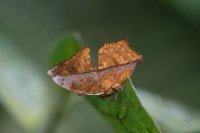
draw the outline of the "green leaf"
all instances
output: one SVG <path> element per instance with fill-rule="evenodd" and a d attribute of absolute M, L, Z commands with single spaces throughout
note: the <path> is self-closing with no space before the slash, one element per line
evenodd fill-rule
<path fill-rule="evenodd" d="M 135 92 L 134 86 L 132 84 L 131 80 L 129 79 L 124 87 L 124 88 L 122 92 L 118 92 L 117 97 L 117 101 L 113 101 L 113 99 L 112 98 L 102 99 L 98 97 L 87 96 L 88 100 L 92 103 L 92 105 L 96 107 L 98 111 L 99 111 L 118 133 L 128 133 L 126 132 L 133 133 L 157 133 L 159 132 L 157 128 L 151 118 L 145 110 L 141 104 Z"/>
<path fill-rule="evenodd" d="M 50 63 L 51 65 L 55 65 L 56 63 L 60 62 L 69 58 L 74 54 L 80 49 L 81 44 L 83 44 L 82 41 L 81 36 L 76 32 L 72 32 L 67 34 L 66 34 L 57 40 L 56 39 L 55 47 L 52 52 L 51 56 L 52 58 L 50 59 L 52 59 Z"/>

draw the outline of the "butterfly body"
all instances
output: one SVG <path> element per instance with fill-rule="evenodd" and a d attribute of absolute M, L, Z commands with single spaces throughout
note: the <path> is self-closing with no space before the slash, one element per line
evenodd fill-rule
<path fill-rule="evenodd" d="M 48 75 L 52 77 L 53 81 L 62 87 L 78 94 L 94 95 L 109 96 L 115 94 L 122 86 L 127 78 L 130 77 L 137 64 L 142 58 L 142 56 L 131 50 L 128 46 L 126 40 L 122 40 L 112 44 L 106 44 L 101 48 L 99 50 L 99 58 L 98 62 L 99 64 L 97 68 L 95 69 L 92 64 L 90 58 L 90 53 L 89 48 L 82 49 L 76 54 L 69 59 L 56 65 L 50 70 L 48 71 Z M 124 52 L 124 55 L 121 53 Z"/>

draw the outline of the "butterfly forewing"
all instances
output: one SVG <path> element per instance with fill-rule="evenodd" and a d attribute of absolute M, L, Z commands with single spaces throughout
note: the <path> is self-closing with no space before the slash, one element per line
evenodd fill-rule
<path fill-rule="evenodd" d="M 108 67 L 117 65 L 130 63 L 135 61 L 136 60 L 141 60 L 142 58 L 142 56 L 138 54 L 138 53 L 134 51 L 128 46 L 128 42 L 127 39 L 126 39 L 113 43 L 106 43 L 99 49 L 98 56 L 98 69 L 108 68 L 106 67 Z"/>
<path fill-rule="evenodd" d="M 57 75 L 61 76 L 65 76 L 67 75 L 81 73 L 89 71 L 94 70 L 93 66 L 91 62 L 90 55 L 90 50 L 89 48 L 85 48 L 83 49 L 82 49 L 77 53 L 69 59 L 65 61 L 61 62 L 53 67 L 54 68 L 50 70 L 49 69 L 48 74 L 52 76 L 50 77 L 59 76 Z"/>

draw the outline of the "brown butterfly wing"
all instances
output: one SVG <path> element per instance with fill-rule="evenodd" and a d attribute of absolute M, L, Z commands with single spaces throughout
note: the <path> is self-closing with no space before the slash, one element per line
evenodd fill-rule
<path fill-rule="evenodd" d="M 102 69 L 98 71 L 93 71 L 81 74 L 71 75 L 65 77 L 65 80 L 64 87 L 69 86 L 66 88 L 70 88 L 70 90 L 75 92 L 79 94 L 96 95 L 108 95 L 108 96 L 113 94 L 122 87 L 122 86 L 127 78 L 130 77 L 138 62 L 139 61 L 134 61 L 136 62 L 131 63 L 114 66 L 108 68 Z"/>
<path fill-rule="evenodd" d="M 48 73 L 51 77 L 58 76 L 64 76 L 72 74 L 81 73 L 89 71 L 94 70 L 93 66 L 91 62 L 90 55 L 90 50 L 89 48 L 86 48 L 82 49 L 69 59 L 60 63 L 56 65 L 50 70 L 49 69 Z"/>
<path fill-rule="evenodd" d="M 79 94 L 94 94 L 99 95 L 103 93 L 103 91 L 100 87 L 99 85 L 97 72 L 95 71 L 91 62 L 90 56 L 90 52 L 89 48 L 85 48 L 81 50 L 69 59 L 56 65 L 50 70 L 49 69 L 48 73 L 57 84 L 71 91 L 75 92 Z"/>
<path fill-rule="evenodd" d="M 55 82 L 64 88 L 65 88 L 73 92 L 75 92 L 79 94 L 96 95 L 100 95 L 104 93 L 104 91 L 99 84 L 99 81 L 98 76 L 96 71 L 90 71 L 92 72 L 88 72 L 79 74 L 75 74 L 64 76 L 56 76 L 52 78 Z"/>
<path fill-rule="evenodd" d="M 104 46 L 99 49 L 98 56 L 98 69 L 101 69 L 106 68 L 112 66 L 123 64 L 125 64 L 133 62 L 137 60 L 141 60 L 142 58 L 143 57 L 129 47 L 127 39 L 125 39 L 117 42 L 111 43 L 105 43 Z"/>
<path fill-rule="evenodd" d="M 135 68 L 137 63 L 139 62 L 137 61 L 136 61 L 132 63 L 125 64 L 114 66 L 104 69 L 100 70 L 98 76 L 99 74 L 99 77 L 100 83 L 105 92 L 104 95 L 111 95 L 121 88 L 127 78 L 130 77 Z"/>

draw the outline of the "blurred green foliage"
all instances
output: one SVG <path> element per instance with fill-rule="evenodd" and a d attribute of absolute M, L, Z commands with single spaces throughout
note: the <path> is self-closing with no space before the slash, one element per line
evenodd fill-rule
<path fill-rule="evenodd" d="M 199 132 L 199 114 L 196 110 L 200 109 L 199 97 L 200 75 L 200 55 L 199 51 L 200 47 L 200 4 L 198 0 L 148 0 L 106 1 L 107 0 L 96 1 L 89 0 L 81 1 L 57 0 L 59 1 L 47 0 L 0 0 L 0 7 L 0 100 L 1 104 L 0 113 L 0 130 L 2 133 L 43 132 L 49 131 L 58 133 L 69 132 L 75 133 L 84 132 L 115 132 L 104 121 L 99 113 L 88 104 L 88 100 L 73 94 L 71 95 L 54 84 L 47 75 L 46 72 L 49 68 L 49 58 L 52 56 L 57 56 L 55 61 L 50 61 L 50 65 L 69 57 L 79 49 L 79 47 L 72 47 L 82 42 L 78 34 L 70 31 L 77 31 L 82 35 L 87 46 L 91 48 L 94 56 L 98 48 L 102 43 L 115 41 L 127 36 L 136 49 L 144 56 L 144 60 L 137 69 L 133 77 L 134 84 L 136 86 L 159 94 L 159 96 L 145 91 L 139 94 L 140 98 L 144 106 L 159 127 L 164 132 Z M 58 43 L 62 43 L 67 42 L 67 48 L 57 49 L 56 47 Z M 174 100 L 189 106 L 189 109 L 176 102 Z M 170 100 L 163 98 L 167 96 Z M 68 56 L 64 55 L 64 50 Z"/>
<path fill-rule="evenodd" d="M 20 52 L 14 45 L 13 39 L 8 38 L 1 34 L 0 43 L 0 72 L 1 73 L 0 80 L 0 96 L 1 102 L 8 111 L 19 124 L 28 132 L 37 132 L 43 129 L 40 125 L 45 125 L 44 123 L 47 118 L 49 114 L 50 102 L 55 99 L 49 99 L 49 90 L 47 90 L 47 85 L 44 76 L 41 74 L 39 69 Z"/>

